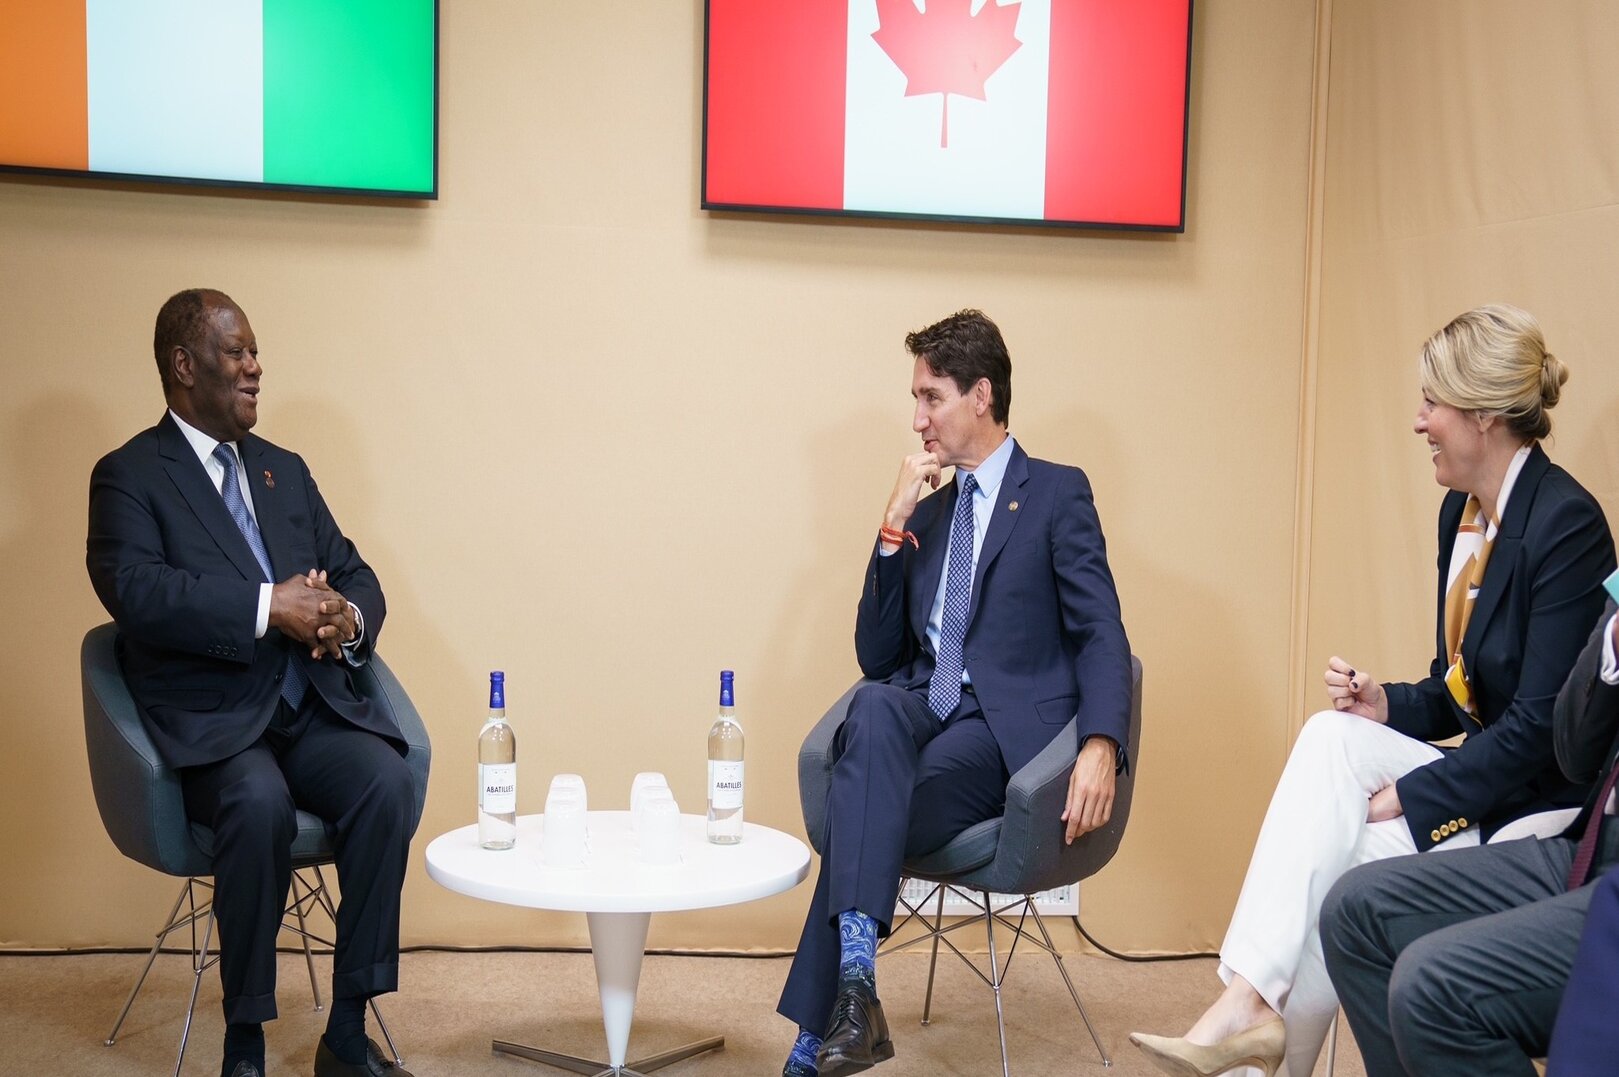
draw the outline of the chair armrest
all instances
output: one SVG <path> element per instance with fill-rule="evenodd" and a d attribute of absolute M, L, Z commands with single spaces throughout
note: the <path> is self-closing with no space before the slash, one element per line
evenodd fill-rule
<path fill-rule="evenodd" d="M 412 773 L 415 798 L 410 830 L 413 836 L 423 814 L 431 762 L 431 743 L 421 716 L 395 675 L 374 650 L 368 661 L 353 671 L 354 683 L 360 694 L 393 718 L 407 745 L 406 761 Z"/>
<path fill-rule="evenodd" d="M 178 876 L 211 874 L 211 860 L 196 843 L 186 821 L 182 791 L 177 775 L 161 758 L 126 686 L 115 654 L 116 627 L 109 623 L 88 631 L 81 647 L 81 681 L 87 753 L 93 792 L 107 834 L 122 854 L 155 870 Z"/>
<path fill-rule="evenodd" d="M 834 759 L 833 746 L 837 731 L 843 722 L 854 694 L 869 681 L 863 679 L 858 681 L 833 704 L 805 737 L 798 756 L 799 791 L 806 834 L 811 845 L 818 853 L 822 852 L 825 834 L 826 808 Z"/>
<path fill-rule="evenodd" d="M 1141 719 L 1142 666 L 1138 658 L 1132 657 L 1132 705 L 1126 746 L 1128 767 L 1116 776 L 1113 806 L 1109 823 L 1065 846 L 1063 839 L 1065 825 L 1060 818 L 1067 801 L 1068 784 L 1077 756 L 1075 723 L 1071 723 L 1009 781 L 1000 842 L 994 861 L 974 877 L 989 888 L 1011 893 L 1032 893 L 1073 883 L 1098 872 L 1117 852 L 1129 815 L 1138 765 Z"/>

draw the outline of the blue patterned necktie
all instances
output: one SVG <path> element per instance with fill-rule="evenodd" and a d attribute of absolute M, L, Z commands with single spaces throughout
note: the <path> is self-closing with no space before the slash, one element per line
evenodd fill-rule
<path fill-rule="evenodd" d="M 949 546 L 946 581 L 937 658 L 928 689 L 929 709 L 942 721 L 954 710 L 960 699 L 964 666 L 963 644 L 967 623 L 973 577 L 974 513 L 974 493 L 978 485 L 974 475 L 968 474 L 962 479 L 954 513 Z"/>
<path fill-rule="evenodd" d="M 248 509 L 240 488 L 235 454 L 227 444 L 221 443 L 214 449 L 213 456 L 223 467 L 224 476 L 220 492 L 228 512 L 246 541 L 261 569 L 266 582 L 274 582 L 270 561 L 259 529 Z M 298 708 L 307 690 L 307 677 L 299 664 L 296 652 L 289 650 L 281 696 L 295 712 Z"/>

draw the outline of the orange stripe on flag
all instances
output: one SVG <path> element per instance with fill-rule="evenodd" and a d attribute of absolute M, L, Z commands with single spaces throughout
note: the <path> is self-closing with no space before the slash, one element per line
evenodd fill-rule
<path fill-rule="evenodd" d="M 19 165 L 82 170 L 88 168 L 88 118 L 86 38 L 86 7 L 83 0 L 0 0 L 0 73 L 0 163 Z"/>

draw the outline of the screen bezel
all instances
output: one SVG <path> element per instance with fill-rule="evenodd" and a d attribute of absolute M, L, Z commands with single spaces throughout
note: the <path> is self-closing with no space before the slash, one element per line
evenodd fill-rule
<path fill-rule="evenodd" d="M 278 183 L 158 174 L 133 173 L 86 169 L 72 169 L 0 163 L 0 176 L 26 176 L 67 179 L 76 182 L 156 185 L 162 187 L 198 188 L 274 192 L 407 201 L 436 201 L 439 196 L 439 152 L 441 45 L 441 23 L 440 0 L 433 0 L 432 95 L 432 177 L 430 190 L 413 190 Z"/>
<path fill-rule="evenodd" d="M 920 212 L 836 209 L 722 202 L 713 201 L 708 198 L 710 57 L 712 30 L 712 0 L 704 0 L 704 29 L 699 208 L 705 211 L 814 218 L 824 220 L 908 221 L 1042 229 L 1127 231 L 1178 234 L 1185 233 L 1189 158 L 1191 72 L 1195 0 L 1187 0 L 1185 67 L 1183 81 L 1180 195 L 1177 223 L 1169 224 L 969 215 L 952 215 Z"/>

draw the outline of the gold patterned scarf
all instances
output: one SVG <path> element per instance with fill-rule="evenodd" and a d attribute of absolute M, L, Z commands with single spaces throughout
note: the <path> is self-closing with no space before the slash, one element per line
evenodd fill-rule
<path fill-rule="evenodd" d="M 1477 705 L 1463 661 L 1461 647 L 1493 546 L 1495 528 L 1484 515 L 1478 498 L 1470 495 L 1465 505 L 1452 554 L 1448 577 L 1445 605 L 1445 644 L 1451 665 L 1444 680 L 1452 696 L 1463 710 L 1477 722 Z"/>

